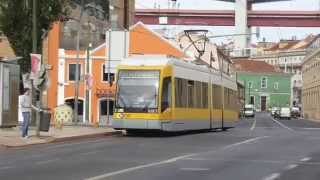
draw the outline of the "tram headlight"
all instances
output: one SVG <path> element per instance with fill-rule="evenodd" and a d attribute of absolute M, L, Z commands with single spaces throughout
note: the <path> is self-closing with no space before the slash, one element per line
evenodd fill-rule
<path fill-rule="evenodd" d="M 118 117 L 121 119 L 122 119 L 126 116 L 122 113 L 119 113 Z"/>

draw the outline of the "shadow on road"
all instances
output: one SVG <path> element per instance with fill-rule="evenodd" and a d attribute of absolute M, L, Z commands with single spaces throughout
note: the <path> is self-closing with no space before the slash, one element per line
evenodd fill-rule
<path fill-rule="evenodd" d="M 152 138 L 165 137 L 167 138 L 181 136 L 185 136 L 198 134 L 213 133 L 218 133 L 228 131 L 228 129 L 231 129 L 231 126 L 230 128 L 218 129 L 199 130 L 182 131 L 176 132 L 167 132 L 152 130 L 154 131 L 138 130 L 132 130 L 125 132 L 121 135 L 119 136 L 132 137 L 137 137 Z"/>

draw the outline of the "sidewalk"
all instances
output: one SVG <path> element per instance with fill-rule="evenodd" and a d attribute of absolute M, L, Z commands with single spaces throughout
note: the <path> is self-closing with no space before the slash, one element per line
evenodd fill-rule
<path fill-rule="evenodd" d="M 21 138 L 21 134 L 20 127 L 6 128 L 0 129 L 0 148 L 7 147 L 7 148 L 14 147 L 19 147 L 40 144 L 55 142 L 60 142 L 69 140 L 85 138 L 111 135 L 116 134 L 121 132 L 117 131 L 113 130 L 115 129 L 104 127 L 78 126 L 65 126 L 61 129 L 57 129 L 51 126 L 49 132 L 40 132 L 40 137 L 35 137 L 35 130 L 31 128 L 29 130 L 29 138 L 25 139 Z"/>

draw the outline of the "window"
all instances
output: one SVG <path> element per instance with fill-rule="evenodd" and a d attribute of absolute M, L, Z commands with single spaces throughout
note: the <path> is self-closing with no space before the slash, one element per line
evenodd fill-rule
<path fill-rule="evenodd" d="M 195 88 L 194 81 L 190 80 L 187 81 L 188 98 L 188 106 L 189 108 L 193 108 L 195 104 L 194 102 L 194 98 L 195 92 L 194 94 Z"/>
<path fill-rule="evenodd" d="M 187 107 L 187 80 L 178 78 L 175 78 L 175 106 L 177 107 L 184 108 L 182 107 Z"/>
<path fill-rule="evenodd" d="M 198 108 L 202 108 L 202 83 L 198 81 L 196 81 L 195 84 L 195 89 L 196 87 L 195 94 L 195 98 L 196 96 L 195 103 L 195 107 Z"/>
<path fill-rule="evenodd" d="M 266 77 L 262 77 L 261 80 L 261 88 L 267 88 L 267 78 Z"/>
<path fill-rule="evenodd" d="M 202 83 L 202 108 L 208 108 L 208 84 L 206 83 Z"/>
<path fill-rule="evenodd" d="M 163 82 L 162 91 L 161 108 L 161 112 L 162 112 L 168 108 L 172 107 L 171 106 L 171 77 L 167 77 L 165 78 L 164 78 Z"/>
<path fill-rule="evenodd" d="M 213 108 L 217 109 L 221 108 L 222 103 L 220 102 L 222 102 L 221 95 L 221 86 L 217 85 L 212 85 L 212 89 L 213 89 L 212 93 L 213 103 Z"/>
<path fill-rule="evenodd" d="M 107 82 L 108 80 L 108 73 L 106 71 L 105 66 L 103 63 L 102 74 L 103 74 L 102 81 Z M 110 80 L 112 83 L 115 79 L 115 74 L 114 73 L 110 73 Z"/>
<path fill-rule="evenodd" d="M 76 74 L 77 64 L 69 64 L 68 76 L 68 80 L 71 81 L 76 81 Z M 81 74 L 81 64 L 78 64 L 78 70 L 79 68 L 78 72 L 78 76 L 80 80 Z"/>
<path fill-rule="evenodd" d="M 276 82 L 274 84 L 274 89 L 278 89 L 279 88 L 279 84 L 280 83 Z"/>
<path fill-rule="evenodd" d="M 119 77 L 116 98 L 117 98 L 116 105 L 117 108 L 123 109 L 123 112 L 134 112 L 138 113 L 143 112 L 150 112 L 152 113 L 157 112 L 158 106 L 160 106 L 158 102 L 159 98 L 158 97 L 159 93 L 158 92 L 160 72 L 155 70 L 120 70 L 119 73 Z"/>

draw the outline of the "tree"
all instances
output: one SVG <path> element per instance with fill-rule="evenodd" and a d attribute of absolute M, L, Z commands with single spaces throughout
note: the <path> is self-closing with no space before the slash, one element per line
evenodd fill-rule
<path fill-rule="evenodd" d="M 22 58 L 19 62 L 22 73 L 30 71 L 30 54 L 32 51 L 32 0 L 0 0 L 0 29 L 7 37 L 11 45 L 17 56 L 21 56 Z M 42 46 L 42 35 L 50 29 L 53 22 L 60 20 L 67 16 L 69 12 L 68 7 L 71 0 L 37 0 L 38 4 L 37 13 L 37 28 L 38 52 L 41 52 Z"/>

